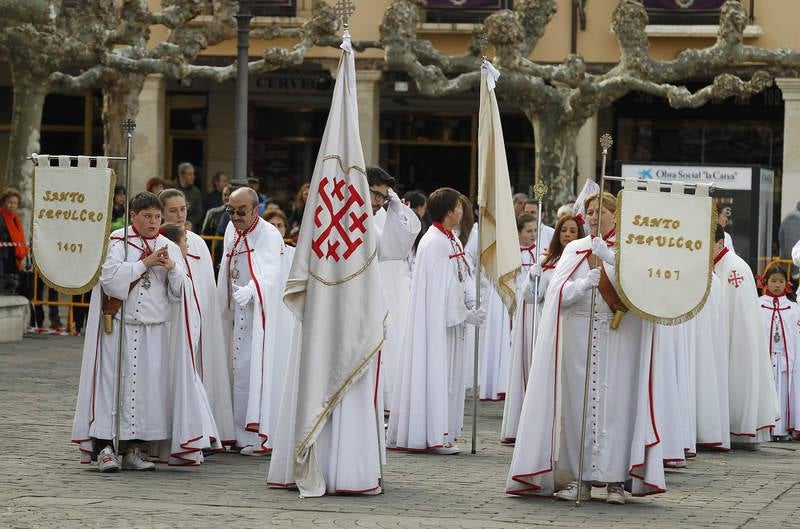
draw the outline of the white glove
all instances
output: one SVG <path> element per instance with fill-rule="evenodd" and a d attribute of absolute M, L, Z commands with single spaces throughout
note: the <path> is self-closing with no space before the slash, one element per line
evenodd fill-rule
<path fill-rule="evenodd" d="M 541 276 L 543 272 L 541 265 L 537 262 L 532 265 L 529 270 L 529 276 L 531 280 L 532 281 L 534 281 L 536 277 L 537 278 L 541 277 Z"/>
<path fill-rule="evenodd" d="M 593 268 L 586 277 L 579 279 L 575 281 L 575 286 L 577 291 L 582 294 L 588 292 L 592 288 L 598 286 L 600 281 L 600 268 Z"/>
<path fill-rule="evenodd" d="M 238 285 L 233 285 L 233 295 L 234 299 L 239 306 L 244 306 L 254 297 L 255 293 L 255 286 L 252 279 L 248 284 L 242 287 L 236 286 Z"/>
<path fill-rule="evenodd" d="M 476 309 L 469 310 L 464 321 L 468 324 L 476 326 L 481 326 L 485 320 L 487 313 L 484 308 L 480 308 Z"/>
<path fill-rule="evenodd" d="M 399 213 L 403 211 L 403 206 L 402 202 L 400 198 L 395 191 L 391 188 L 389 188 L 388 193 L 388 207 Z"/>
<path fill-rule="evenodd" d="M 591 242 L 592 250 L 592 254 L 603 261 L 614 266 L 615 262 L 615 256 L 613 252 L 609 249 L 606 242 L 600 237 L 593 237 Z"/>

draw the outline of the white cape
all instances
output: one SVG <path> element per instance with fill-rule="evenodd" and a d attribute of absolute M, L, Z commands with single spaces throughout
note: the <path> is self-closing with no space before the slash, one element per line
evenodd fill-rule
<path fill-rule="evenodd" d="M 770 440 L 770 432 L 780 415 L 772 374 L 767 337 L 759 315 L 759 302 L 755 282 L 749 266 L 733 252 L 723 249 L 715 260 L 715 271 L 722 283 L 721 295 L 722 321 L 725 326 L 729 340 L 729 405 L 732 442 L 755 443 Z"/>

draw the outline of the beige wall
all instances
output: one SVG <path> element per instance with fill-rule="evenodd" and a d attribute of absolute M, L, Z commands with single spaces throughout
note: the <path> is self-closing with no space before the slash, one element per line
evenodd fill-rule
<path fill-rule="evenodd" d="M 796 21 L 800 15 L 800 2 L 796 0 L 757 0 L 755 25 L 759 26 L 763 32 L 762 36 L 746 39 L 749 44 L 772 48 L 787 47 L 800 48 L 800 34 L 796 30 Z M 618 0 L 595 0 L 587 3 L 587 30 L 578 32 L 577 51 L 590 63 L 615 63 L 619 56 L 616 38 L 611 32 L 611 19 Z M 571 17 L 571 0 L 558 0 L 558 10 L 533 55 L 534 59 L 545 62 L 560 62 L 570 53 Z M 391 0 L 354 0 L 357 10 L 351 21 L 351 32 L 354 39 L 375 40 L 379 38 L 379 28 L 385 8 L 391 4 Z M 667 38 L 651 38 L 652 57 L 660 59 L 669 59 L 685 48 L 699 48 L 712 44 L 714 39 L 693 37 Z M 457 32 L 428 29 L 424 27 L 419 29 L 421 38 L 428 38 L 443 51 L 453 54 L 464 53 L 470 36 L 470 30 L 464 29 Z M 285 39 L 278 39 L 270 42 L 254 41 L 251 46 L 252 55 L 258 55 L 268 46 L 292 46 L 292 41 Z M 209 55 L 235 55 L 235 41 L 231 40 L 205 51 Z M 338 57 L 337 49 L 313 48 L 308 58 Z M 302 19 L 310 14 L 312 0 L 300 0 L 300 8 L 297 18 Z M 383 54 L 378 50 L 372 50 L 359 55 L 363 58 L 380 58 Z M 269 23 L 270 19 L 254 19 L 254 25 Z M 749 0 L 744 0 L 745 7 L 749 9 Z M 150 0 L 152 5 L 158 1 Z M 154 32 L 154 39 L 159 37 Z"/>

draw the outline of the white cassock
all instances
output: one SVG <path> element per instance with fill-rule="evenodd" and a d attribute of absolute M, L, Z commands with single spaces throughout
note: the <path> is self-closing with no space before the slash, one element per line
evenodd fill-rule
<path fill-rule="evenodd" d="M 421 228 L 421 223 L 414 211 L 397 199 L 392 199 L 387 210 L 382 208 L 373 216 L 378 234 L 378 256 L 384 293 L 388 310 L 388 318 L 385 325 L 385 340 L 381 355 L 381 383 L 383 387 L 384 405 L 387 410 L 391 410 L 391 396 L 394 385 L 394 376 L 402 342 L 410 295 L 411 281 L 408 259 L 412 252 L 414 242 Z"/>
<path fill-rule="evenodd" d="M 495 401 L 504 399 L 506 395 L 509 369 L 511 358 L 511 318 L 508 311 L 496 289 L 492 285 L 487 289 L 486 302 L 487 318 L 481 329 L 480 336 L 482 353 L 480 357 L 479 376 L 480 399 L 484 401 Z"/>
<path fill-rule="evenodd" d="M 800 389 L 797 365 L 797 352 L 800 345 L 800 308 L 785 296 L 762 295 L 760 301 L 763 325 L 768 334 L 772 372 L 780 409 L 780 417 L 771 434 L 775 436 L 785 436 L 795 431 L 799 422 L 796 416 L 800 411 L 798 396 Z"/>
<path fill-rule="evenodd" d="M 171 465 L 197 465 L 203 461 L 202 449 L 222 449 L 205 392 L 195 371 L 187 330 L 190 326 L 186 306 L 188 282 L 180 249 L 163 236 L 144 240 L 129 227 L 127 259 L 124 254 L 124 231 L 120 229 L 112 233 L 105 261 L 102 266 L 99 283 L 92 292 L 82 361 L 80 383 L 71 440 L 80 445 L 82 463 L 88 463 L 95 448 L 93 439 L 111 440 L 114 432 L 113 406 L 115 401 L 121 310 L 115 315 L 112 334 L 104 333 L 100 292 L 124 301 L 125 344 L 120 422 L 120 440 L 150 441 L 147 451 Z M 163 246 L 168 246 L 170 257 L 177 265 L 170 271 L 162 267 L 146 268 L 140 259 Z"/>
<path fill-rule="evenodd" d="M 411 293 L 410 312 L 406 327 L 393 398 L 395 405 L 390 413 L 387 447 L 400 450 L 421 451 L 454 443 L 461 434 L 463 422 L 465 387 L 463 370 L 468 356 L 464 350 L 464 324 L 467 313 L 467 266 L 459 240 L 445 233 L 435 224 L 430 227 L 419 243 Z"/>
<path fill-rule="evenodd" d="M 213 265 L 208 247 L 203 239 L 195 233 L 186 231 L 188 252 L 185 262 L 190 280 L 190 305 L 197 316 L 200 327 L 194 336 L 197 340 L 197 346 L 194 352 L 196 370 L 203 383 L 223 445 L 235 444 L 230 366 L 228 353 L 225 343 Z"/>
<path fill-rule="evenodd" d="M 590 236 L 568 244 L 557 265 L 546 295 L 536 341 L 536 351 L 524 401 L 511 465 L 506 486 L 506 493 L 521 495 L 549 495 L 577 477 L 580 453 L 580 440 L 591 299 L 591 290 L 581 293 L 576 287 L 576 281 L 589 275 Z M 617 330 L 609 329 L 614 314 L 599 294 L 593 326 L 589 402 L 586 426 L 584 480 L 609 483 L 631 481 L 631 494 L 642 495 L 663 492 L 666 488 L 659 441 L 651 411 L 650 395 L 652 326 L 630 313 L 626 314 Z M 603 264 L 613 284 L 615 280 L 614 268 Z"/>
<path fill-rule="evenodd" d="M 478 261 L 478 232 L 477 223 L 473 226 L 464 249 L 467 264 L 469 268 L 469 278 L 467 279 L 465 288 L 473 290 L 473 298 L 475 289 L 475 271 L 480 268 Z M 466 357 L 464 370 L 465 384 L 465 388 L 472 388 L 473 385 L 475 345 L 475 326 L 470 325 L 466 325 L 464 331 L 464 349 Z M 481 287 L 480 300 L 486 300 L 486 294 L 483 289 L 484 286 L 488 286 L 488 282 L 484 281 Z M 479 336 L 481 344 L 485 338 L 485 333 L 481 332 Z M 478 353 L 479 357 L 479 364 L 483 349 L 479 347 Z"/>
<path fill-rule="evenodd" d="M 512 346 L 509 367 L 507 389 L 504 407 L 500 439 L 502 443 L 509 444 L 515 441 L 518 423 L 534 349 L 533 336 L 534 303 L 531 283 L 529 276 L 530 267 L 536 263 L 535 244 L 528 248 L 521 248 L 522 269 L 516 278 L 516 307 L 512 329 Z"/>
<path fill-rule="evenodd" d="M 272 448 L 270 437 L 275 431 L 284 375 L 276 369 L 279 355 L 287 355 L 288 351 L 277 350 L 277 342 L 279 305 L 283 288 L 281 283 L 282 255 L 284 251 L 283 239 L 275 227 L 261 218 L 257 218 L 248 229 L 240 232 L 229 223 L 224 236 L 224 250 L 218 280 L 218 299 L 229 356 L 232 360 L 233 382 L 233 409 L 236 443 L 239 447 L 254 446 L 256 453 L 269 452 Z M 249 302 L 240 307 L 233 297 L 233 285 L 252 289 L 254 293 Z"/>
<path fill-rule="evenodd" d="M 657 374 L 653 379 L 652 387 L 655 419 L 662 446 L 662 455 L 665 463 L 677 463 L 685 461 L 686 452 L 693 448 L 689 441 L 689 416 L 685 398 L 680 393 L 679 378 L 689 376 L 679 366 L 682 362 L 680 357 L 687 354 L 687 328 L 682 325 L 669 326 L 655 325 L 652 361 L 653 372 Z"/>
<path fill-rule="evenodd" d="M 767 337 L 759 313 L 759 302 L 755 282 L 748 265 L 734 253 L 724 248 L 716 257 L 714 268 L 722 284 L 721 295 L 721 322 L 725 325 L 729 343 L 722 346 L 729 348 L 729 400 L 731 441 L 741 443 L 758 443 L 770 440 L 770 432 L 780 415 L 772 374 Z"/>
<path fill-rule="evenodd" d="M 728 347 L 727 326 L 721 323 L 721 292 L 722 286 L 716 274 L 712 274 L 712 283 L 710 292 L 704 307 L 693 319 L 688 322 L 693 339 L 690 343 L 695 361 L 696 393 L 696 445 L 706 448 L 725 451 L 730 449 L 730 427 L 728 393 L 728 364 L 729 354 Z"/>

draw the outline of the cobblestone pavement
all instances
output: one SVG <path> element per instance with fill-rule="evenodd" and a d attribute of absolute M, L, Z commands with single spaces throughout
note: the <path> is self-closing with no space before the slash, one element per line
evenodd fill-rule
<path fill-rule="evenodd" d="M 41 527 L 158 527 L 319 527 L 398 528 L 617 527 L 621 528 L 798 527 L 800 511 L 800 443 L 767 444 L 760 452 L 703 453 L 684 470 L 668 472 L 668 493 L 644 499 L 631 499 L 626 507 L 614 507 L 597 500 L 578 507 L 552 500 L 508 497 L 503 492 L 512 449 L 498 443 L 502 404 L 481 403 L 478 455 L 446 456 L 391 453 L 385 470 L 386 494 L 375 497 L 329 497 L 318 499 L 299 499 L 296 492 L 268 489 L 265 485 L 267 460 L 227 454 L 213 456 L 201 468 L 181 469 L 159 468 L 157 472 L 99 475 L 93 467 L 78 465 L 78 451 L 69 441 L 80 362 L 81 339 L 62 337 L 29 337 L 19 344 L 0 344 L 0 527 L 26 528 Z"/>

